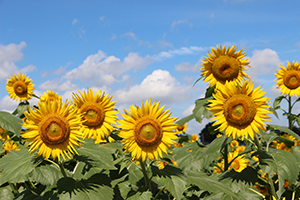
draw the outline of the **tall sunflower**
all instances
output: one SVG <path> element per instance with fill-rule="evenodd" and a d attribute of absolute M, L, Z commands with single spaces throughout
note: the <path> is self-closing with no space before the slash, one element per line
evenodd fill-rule
<path fill-rule="evenodd" d="M 219 48 L 217 45 L 217 49 L 211 47 L 211 52 L 208 52 L 207 57 L 199 63 L 203 66 L 200 67 L 201 73 L 201 77 L 204 77 L 204 82 L 208 82 L 209 85 L 212 86 L 216 85 L 217 86 L 225 84 L 226 81 L 235 81 L 240 82 L 246 80 L 244 79 L 249 77 L 244 71 L 249 69 L 244 67 L 249 67 L 249 59 L 243 59 L 246 55 L 242 49 L 236 52 L 237 48 L 234 44 L 232 47 L 228 46 L 227 50 L 225 45 L 223 48 L 221 44 Z"/>
<path fill-rule="evenodd" d="M 262 96 L 267 92 L 263 92 L 259 87 L 253 89 L 253 83 L 250 83 L 250 81 L 246 81 L 241 85 L 234 82 L 228 82 L 224 85 L 221 85 L 219 89 L 213 95 L 215 99 L 209 101 L 210 103 L 208 109 L 213 113 L 212 116 L 215 116 L 210 120 L 215 121 L 213 126 L 218 125 L 219 132 L 224 130 L 227 136 L 231 136 L 235 139 L 236 137 L 242 140 L 246 137 L 248 139 L 249 134 L 253 140 L 256 132 L 258 133 L 260 129 L 265 131 L 265 125 L 264 121 L 268 121 L 270 117 L 266 115 L 271 113 L 268 109 L 269 98 Z"/>
<path fill-rule="evenodd" d="M 23 122 L 23 126 L 28 130 L 20 136 L 31 142 L 29 143 L 30 149 L 28 150 L 32 153 L 38 150 L 38 156 L 41 155 L 47 160 L 51 156 L 54 161 L 57 157 L 60 163 L 60 157 L 61 155 L 65 161 L 65 156 L 71 158 L 74 153 L 78 154 L 74 146 L 80 146 L 82 134 L 79 130 L 82 125 L 81 117 L 78 113 L 77 109 L 68 102 L 63 103 L 62 101 L 54 101 L 52 104 L 38 103 L 38 108 L 29 108 L 29 112 L 25 112 L 25 119 Z"/>
<path fill-rule="evenodd" d="M 19 72 L 16 76 L 14 73 L 14 75 L 9 78 L 11 79 L 7 79 L 6 86 L 6 88 L 10 97 L 11 98 L 15 100 L 25 101 L 32 98 L 30 97 L 33 95 L 34 85 L 32 82 L 32 80 L 24 74 L 19 74 Z"/>
<path fill-rule="evenodd" d="M 141 107 L 131 105 L 130 112 L 125 110 L 125 114 L 120 114 L 125 118 L 118 123 L 120 123 L 119 128 L 121 128 L 119 135 L 123 139 L 122 142 L 124 144 L 125 152 L 131 152 L 131 156 L 137 160 L 143 159 L 141 160 L 144 161 L 148 158 L 151 160 L 158 160 L 158 156 L 163 157 L 163 153 L 166 154 L 171 145 L 177 143 L 173 140 L 177 138 L 176 133 L 177 124 L 173 123 L 177 120 L 175 117 L 170 117 L 171 113 L 169 113 L 170 109 L 163 111 L 165 106 L 159 108 L 160 102 L 154 102 L 151 106 L 151 98 L 144 103 L 141 104 Z"/>
<path fill-rule="evenodd" d="M 115 103 L 117 102 L 111 101 L 112 97 L 108 97 L 108 94 L 106 94 L 100 90 L 94 94 L 92 89 L 88 89 L 84 94 L 79 91 L 80 95 L 73 93 L 73 99 L 74 105 L 78 108 L 80 113 L 82 113 L 83 126 L 81 130 L 84 138 L 93 138 L 95 141 L 95 143 L 106 142 L 106 137 L 104 136 L 109 136 L 111 132 L 114 128 L 111 124 L 116 124 L 117 114 Z"/>
<path fill-rule="evenodd" d="M 43 102 L 48 103 L 46 104 L 51 103 L 55 101 L 60 100 L 61 100 L 61 96 L 58 95 L 58 93 L 54 93 L 53 91 L 46 90 L 48 91 L 44 92 L 43 96 L 40 97 L 40 101 Z"/>
<path fill-rule="evenodd" d="M 280 65 L 280 69 L 277 70 L 277 73 L 275 73 L 276 79 L 273 81 L 276 81 L 277 88 L 279 88 L 281 93 L 281 94 L 285 95 L 294 96 L 299 96 L 300 90 L 300 66 L 298 62 L 293 61 L 291 64 L 287 61 L 287 66 L 285 67 L 282 65 Z"/>
<path fill-rule="evenodd" d="M 238 152 L 236 151 L 234 152 L 229 152 L 228 155 L 228 160 L 229 164 L 231 162 L 230 166 L 229 167 L 229 168 L 233 168 L 235 171 L 240 172 L 247 167 L 248 162 L 250 162 L 245 158 L 244 154 L 243 156 L 238 156 Z"/>

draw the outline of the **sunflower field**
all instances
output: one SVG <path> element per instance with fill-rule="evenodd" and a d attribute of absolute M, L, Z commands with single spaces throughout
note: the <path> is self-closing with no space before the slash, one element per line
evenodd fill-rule
<path fill-rule="evenodd" d="M 161 105 L 159 99 L 155 100 L 150 97 L 139 105 L 132 105 L 129 110 L 118 111 L 113 97 L 101 90 L 97 91 L 88 88 L 84 91 L 74 91 L 72 99 L 64 100 L 54 91 L 46 91 L 40 98 L 34 94 L 34 81 L 24 74 L 13 74 L 6 82 L 7 94 L 20 103 L 12 113 L 0 111 L 0 139 L 2 148 L 0 158 L 0 199 L 33 200 L 78 200 L 108 200 L 189 199 L 261 200 L 300 199 L 300 137 L 297 133 L 300 125 L 300 114 L 293 112 L 293 108 L 300 99 L 300 66 L 297 61 L 287 62 L 286 66 L 279 66 L 275 74 L 275 83 L 282 95 L 271 101 L 262 87 L 255 87 L 247 73 L 251 64 L 244 51 L 238 49 L 235 45 L 227 47 L 220 45 L 208 52 L 207 56 L 200 63 L 200 77 L 194 84 L 202 80 L 208 84 L 204 98 L 197 99 L 192 114 L 181 119 L 174 117 L 168 105 Z M 191 119 L 201 123 L 205 117 L 211 120 L 199 135 L 186 133 L 187 124 Z M 272 124 L 271 116 L 279 118 L 277 110 L 283 111 L 282 118 L 286 118 L 287 127 Z M 28 99 L 39 98 L 38 105 L 30 105 Z M 284 102 L 288 105 L 286 110 L 280 105 Z"/>

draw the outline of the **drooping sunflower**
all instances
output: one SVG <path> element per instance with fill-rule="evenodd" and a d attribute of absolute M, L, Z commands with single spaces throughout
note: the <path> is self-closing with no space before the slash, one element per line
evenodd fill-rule
<path fill-rule="evenodd" d="M 228 82 L 224 85 L 221 85 L 219 89 L 213 95 L 214 99 L 208 101 L 212 104 L 209 104 L 208 109 L 213 113 L 212 116 L 215 116 L 210 120 L 215 121 L 213 125 L 221 125 L 217 128 L 220 132 L 224 130 L 227 136 L 232 136 L 233 139 L 238 138 L 243 140 L 245 136 L 248 140 L 248 135 L 254 140 L 255 133 L 259 133 L 259 129 L 265 130 L 265 125 L 264 121 L 270 121 L 268 120 L 270 117 L 266 115 L 272 113 L 268 109 L 269 98 L 262 96 L 267 92 L 263 92 L 259 87 L 253 89 L 254 84 L 249 81 L 246 81 L 241 85 L 234 82 Z"/>
<path fill-rule="evenodd" d="M 131 156 L 137 160 L 145 161 L 148 157 L 151 160 L 158 160 L 158 156 L 163 157 L 163 153 L 166 154 L 171 145 L 177 143 L 173 140 L 177 138 L 176 133 L 177 124 L 173 123 L 177 120 L 175 117 L 171 117 L 170 109 L 163 111 L 165 106 L 159 108 L 160 102 L 155 102 L 151 105 L 151 98 L 143 103 L 142 102 L 141 107 L 131 105 L 130 112 L 125 110 L 125 114 L 121 113 L 124 119 L 119 121 L 120 125 L 117 127 L 121 128 L 119 135 L 123 139 L 122 142 L 124 144 L 125 152 L 131 152 Z"/>
<path fill-rule="evenodd" d="M 54 161 L 57 157 L 60 163 L 60 155 L 65 160 L 66 160 L 65 156 L 71 159 L 73 154 L 78 154 L 74 146 L 80 146 L 80 142 L 82 142 L 82 133 L 79 131 L 82 125 L 81 119 L 81 115 L 78 114 L 78 110 L 68 102 L 63 103 L 63 102 L 58 100 L 51 103 L 53 104 L 49 104 L 38 102 L 38 108 L 29 108 L 29 112 L 25 112 L 25 118 L 23 122 L 23 126 L 27 129 L 21 136 L 27 140 L 25 141 L 30 141 L 29 145 L 30 147 L 29 151 L 32 153 L 38 150 L 38 156 L 42 155 L 47 161 L 51 154 L 51 156 Z"/>
<path fill-rule="evenodd" d="M 80 95 L 73 93 L 73 99 L 74 105 L 78 108 L 79 112 L 83 114 L 82 116 L 83 124 L 84 125 L 81 130 L 83 133 L 83 137 L 88 139 L 93 137 L 95 143 L 106 142 L 106 136 L 109 136 L 111 132 L 114 128 L 111 124 L 116 124 L 117 117 L 116 115 L 117 113 L 115 105 L 116 102 L 112 101 L 111 102 L 112 96 L 108 98 L 108 94 L 106 94 L 100 90 L 97 91 L 95 96 L 92 89 L 88 89 L 84 94 L 79 91 Z"/>
<path fill-rule="evenodd" d="M 34 85 L 32 82 L 32 80 L 24 74 L 19 74 L 19 72 L 16 76 L 14 73 L 14 75 L 9 78 L 11 79 L 7 79 L 6 86 L 6 88 L 10 97 L 11 98 L 15 100 L 25 101 L 32 98 L 30 97 L 33 95 Z"/>
<path fill-rule="evenodd" d="M 280 65 L 280 69 L 277 69 L 277 72 L 275 73 L 276 79 L 273 81 L 276 81 L 277 88 L 279 88 L 281 93 L 281 94 L 285 95 L 294 96 L 299 96 L 300 92 L 300 66 L 298 62 L 293 61 L 291 64 L 287 61 L 287 66 L 285 67 L 282 65 Z"/>
<path fill-rule="evenodd" d="M 58 93 L 54 93 L 53 91 L 46 90 L 48 91 L 44 92 L 43 96 L 40 97 L 40 101 L 43 102 L 47 103 L 48 104 L 58 100 L 61 100 L 61 96 L 58 95 Z"/>
<path fill-rule="evenodd" d="M 211 47 L 211 52 L 208 52 L 207 57 L 199 63 L 203 66 L 200 67 L 201 73 L 201 77 L 204 77 L 204 82 L 208 82 L 209 85 L 212 86 L 216 85 L 217 89 L 219 85 L 223 85 L 227 81 L 231 81 L 240 82 L 246 80 L 244 79 L 249 77 L 244 71 L 250 69 L 244 67 L 250 67 L 248 58 L 243 59 L 246 55 L 243 49 L 237 51 L 237 48 L 234 44 L 232 47 L 228 46 L 227 50 L 225 45 L 223 48 L 221 44 L 219 48 L 217 45 L 217 49 Z"/>

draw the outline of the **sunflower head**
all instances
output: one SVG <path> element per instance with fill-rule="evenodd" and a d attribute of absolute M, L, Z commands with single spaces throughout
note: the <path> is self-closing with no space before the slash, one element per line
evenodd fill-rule
<path fill-rule="evenodd" d="M 201 77 L 204 77 L 204 82 L 208 82 L 209 85 L 212 86 L 216 85 L 217 86 L 225 84 L 226 81 L 233 81 L 240 82 L 244 80 L 249 77 L 244 71 L 248 70 L 249 64 L 250 63 L 248 59 L 243 59 L 246 55 L 242 49 L 238 51 L 235 45 L 231 47 L 229 46 L 226 50 L 226 46 L 222 47 L 222 45 L 219 46 L 221 47 L 217 46 L 217 49 L 211 47 L 211 52 L 208 52 L 207 57 L 199 63 L 203 66 L 200 67 L 201 73 Z"/>
<path fill-rule="evenodd" d="M 122 142 L 124 144 L 125 152 L 131 152 L 131 156 L 137 160 L 145 161 L 148 157 L 151 160 L 158 160 L 159 155 L 162 159 L 163 156 L 162 153 L 167 154 L 167 150 L 174 144 L 177 143 L 173 140 L 177 138 L 175 130 L 176 130 L 177 126 L 174 122 L 177 120 L 175 117 L 170 117 L 171 113 L 169 113 L 169 109 L 163 112 L 164 106 L 160 108 L 159 107 L 160 102 L 155 102 L 151 105 L 151 98 L 144 103 L 142 103 L 141 107 L 135 106 L 130 106 L 130 112 L 125 110 L 125 114 L 120 113 L 124 119 L 119 121 L 119 128 L 121 128 L 119 135 L 123 139 Z"/>
<path fill-rule="evenodd" d="M 19 72 L 16 76 L 14 73 L 14 75 L 9 78 L 11 79 L 7 79 L 6 86 L 6 88 L 10 97 L 10 98 L 22 101 L 25 101 L 32 98 L 30 97 L 33 95 L 34 85 L 32 82 L 32 80 L 24 74 L 19 74 Z"/>
<path fill-rule="evenodd" d="M 178 134 L 187 132 L 186 131 L 187 127 L 187 123 L 186 123 L 182 125 L 177 125 L 176 132 Z"/>
<path fill-rule="evenodd" d="M 9 139 L 9 135 L 5 135 L 5 134 L 7 131 L 7 130 L 1 127 L 0 128 L 0 139 L 4 142 Z"/>
<path fill-rule="evenodd" d="M 99 90 L 94 94 L 92 89 L 88 89 L 86 92 L 82 93 L 78 90 L 79 94 L 73 93 L 73 102 L 74 104 L 82 115 L 82 121 L 84 125 L 81 130 L 85 139 L 94 138 L 95 143 L 106 142 L 106 137 L 110 135 L 111 131 L 115 128 L 111 124 L 116 124 L 117 114 L 114 100 L 112 102 L 112 96 L 110 97 L 106 94 L 100 90 Z"/>
<path fill-rule="evenodd" d="M 59 163 L 61 155 L 65 161 L 65 156 L 71 158 L 73 154 L 77 152 L 74 147 L 80 145 L 82 134 L 79 130 L 82 125 L 81 117 L 78 113 L 77 109 L 68 102 L 63 103 L 63 102 L 58 100 L 48 104 L 39 102 L 38 108 L 29 108 L 29 112 L 25 112 L 25 120 L 23 120 L 23 125 L 27 130 L 21 136 L 31 143 L 29 143 L 30 149 L 28 150 L 32 153 L 38 150 L 38 156 L 41 155 L 47 160 L 51 156 L 53 160 L 58 158 Z"/>
<path fill-rule="evenodd" d="M 5 154 L 9 152 L 10 150 L 19 151 L 20 150 L 17 144 L 12 141 L 8 141 L 4 144 L 3 148 L 5 149 Z"/>
<path fill-rule="evenodd" d="M 295 97 L 299 96 L 300 90 L 300 66 L 298 62 L 293 61 L 291 64 L 288 61 L 286 67 L 280 65 L 280 70 L 279 68 L 275 74 L 276 78 L 276 80 L 275 78 L 277 88 L 279 88 L 282 95 L 297 96 Z"/>
<path fill-rule="evenodd" d="M 44 103 L 50 104 L 55 101 L 60 100 L 61 100 L 61 96 L 58 95 L 58 93 L 54 93 L 53 91 L 46 90 L 48 91 L 44 92 L 43 96 L 40 97 L 40 101 Z"/>
<path fill-rule="evenodd" d="M 212 113 L 213 118 L 210 120 L 215 121 L 213 126 L 218 125 L 219 132 L 224 130 L 227 136 L 232 136 L 234 139 L 239 137 L 242 141 L 246 136 L 247 140 L 249 135 L 254 140 L 255 133 L 259 133 L 259 129 L 265 130 L 265 125 L 264 121 L 268 121 L 270 117 L 266 115 L 272 113 L 268 109 L 269 98 L 262 96 L 267 92 L 263 92 L 260 87 L 253 89 L 253 83 L 250 83 L 250 81 L 246 81 L 242 84 L 237 84 L 233 82 L 228 82 L 225 84 L 220 86 L 214 95 L 213 93 L 214 99 L 208 101 L 212 104 L 210 104 L 208 108 Z"/>
<path fill-rule="evenodd" d="M 240 172 L 247 167 L 248 161 L 244 156 L 238 156 L 238 152 L 236 151 L 234 152 L 229 152 L 228 155 L 228 160 L 229 164 L 231 162 L 230 166 L 229 167 L 229 168 L 233 168 L 235 171 Z"/>

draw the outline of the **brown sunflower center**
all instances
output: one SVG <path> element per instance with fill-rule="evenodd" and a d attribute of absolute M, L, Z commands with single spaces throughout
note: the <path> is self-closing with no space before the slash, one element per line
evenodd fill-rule
<path fill-rule="evenodd" d="M 251 124 L 256 114 L 256 107 L 253 101 L 249 96 L 242 94 L 236 94 L 230 98 L 225 102 L 223 106 L 224 110 L 224 115 L 226 119 L 229 124 L 234 126 L 237 128 L 244 128 Z"/>
<path fill-rule="evenodd" d="M 178 131 L 183 131 L 184 129 L 184 125 L 178 125 L 177 128 Z"/>
<path fill-rule="evenodd" d="M 142 146 L 151 146 L 156 144 L 160 142 L 162 138 L 162 131 L 160 126 L 157 122 L 152 119 L 147 118 L 143 118 L 139 121 L 138 121 L 134 131 L 135 139 L 138 144 Z"/>
<path fill-rule="evenodd" d="M 19 95 L 26 95 L 27 93 L 27 85 L 22 81 L 17 81 L 14 85 L 13 87 L 16 94 Z"/>
<path fill-rule="evenodd" d="M 213 75 L 219 82 L 224 83 L 227 81 L 231 81 L 237 78 L 239 74 L 240 66 L 239 68 L 239 63 L 236 58 L 224 55 L 222 56 L 217 57 L 213 63 L 212 69 L 212 73 Z"/>
<path fill-rule="evenodd" d="M 287 88 L 291 89 L 295 89 L 299 87 L 300 85 L 300 72 L 295 70 L 291 70 L 286 72 L 283 78 L 284 84 Z"/>
<path fill-rule="evenodd" d="M 39 125 L 39 133 L 41 137 L 41 138 L 45 144 L 52 145 L 60 144 L 62 143 L 69 138 L 70 132 L 70 128 L 69 124 L 67 120 L 61 116 L 52 114 L 54 115 L 52 115 L 46 116 L 41 122 Z"/>
<path fill-rule="evenodd" d="M 83 105 L 82 109 L 82 113 L 86 113 L 83 116 L 84 123 L 83 124 L 91 128 L 102 126 L 103 122 L 104 122 L 105 114 L 103 107 L 101 105 L 94 103 L 88 103 L 84 105 Z"/>

